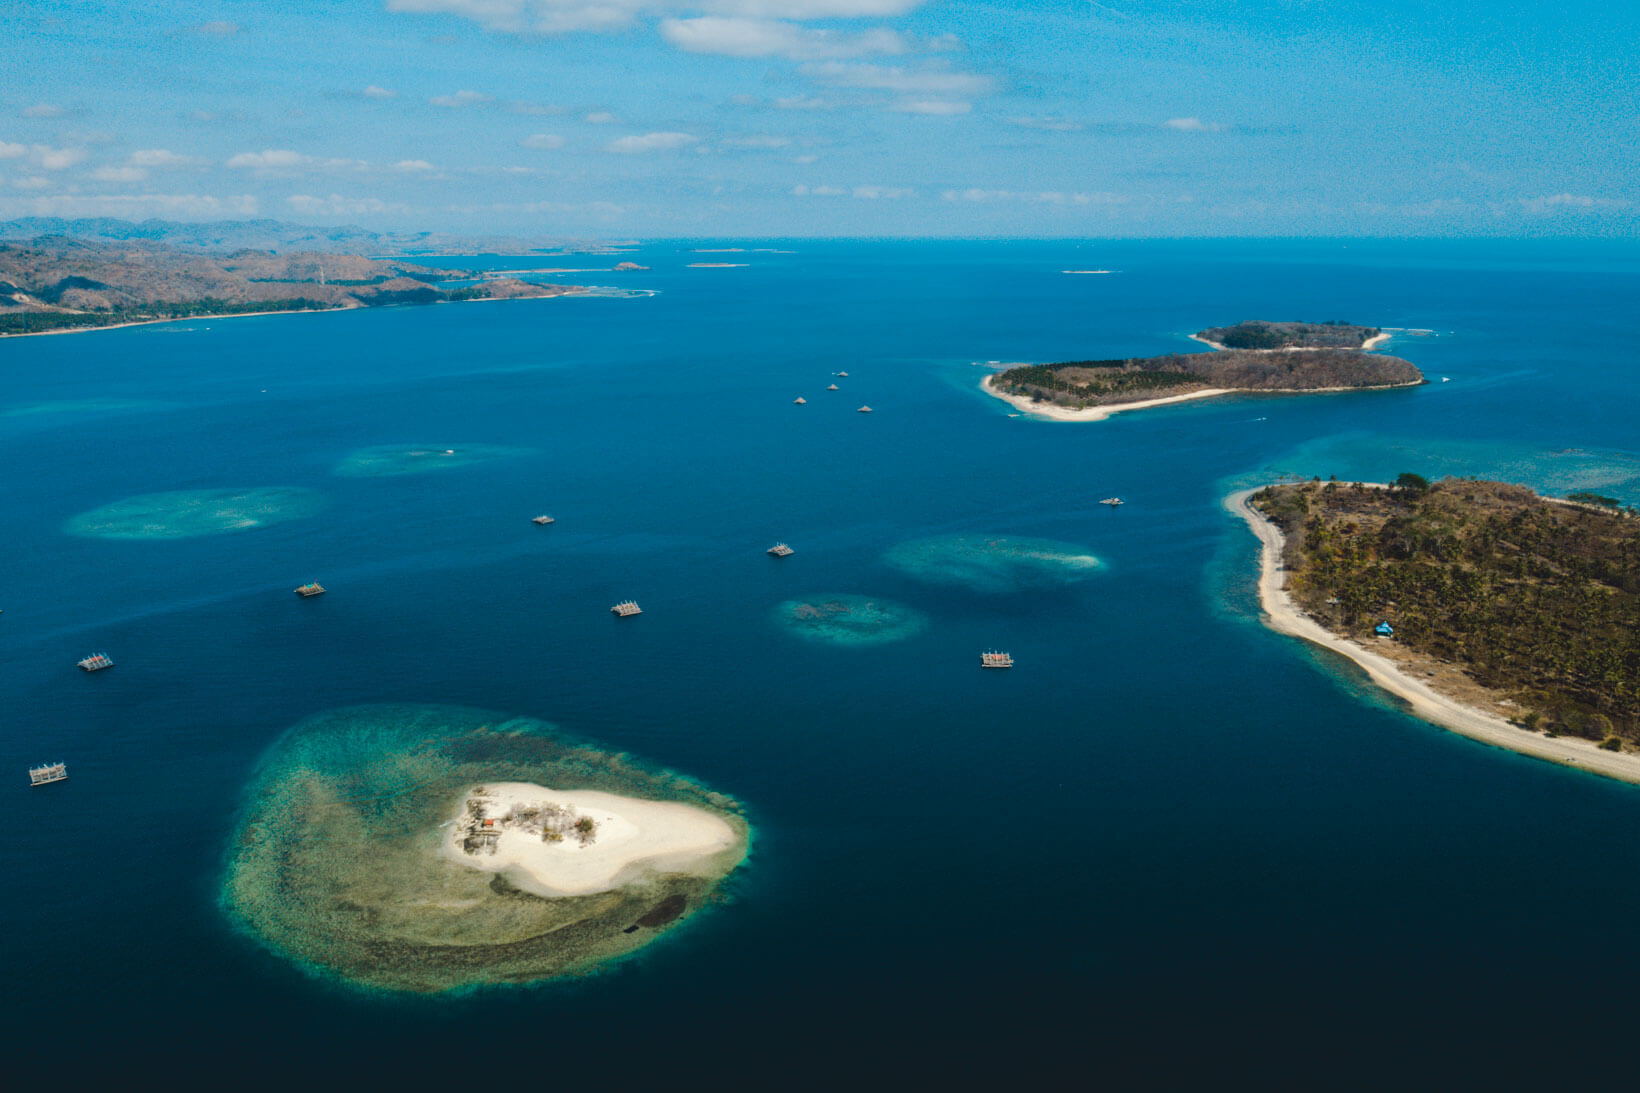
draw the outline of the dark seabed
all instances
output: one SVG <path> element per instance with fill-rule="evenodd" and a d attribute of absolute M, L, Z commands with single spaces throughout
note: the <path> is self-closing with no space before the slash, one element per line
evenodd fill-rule
<path fill-rule="evenodd" d="M 631 1088 L 960 1085 L 980 1077 L 1057 1087 L 1160 1084 L 1471 1087 L 1485 1077 L 1613 1085 L 1635 1015 L 1640 956 L 1628 933 L 1640 908 L 1640 791 L 1475 744 L 1407 717 L 1348 668 L 1258 625 L 1254 541 L 1220 498 L 1276 475 L 1477 474 L 1640 501 L 1640 364 L 1633 343 L 1640 261 L 1632 246 L 1420 243 L 800 243 L 732 269 L 688 269 L 694 244 L 645 245 L 627 256 L 652 271 L 568 277 L 659 294 L 203 321 L 0 342 L 1 647 L 8 718 L 1 751 L 9 1072 L 123 1083 L 152 1072 L 192 1086 L 318 1074 L 393 1089 L 448 1081 Z M 601 747 L 688 775 L 743 802 L 756 839 L 728 898 L 608 971 L 583 979 L 431 999 L 364 993 L 311 977 L 242 936 L 218 907 L 224 855 L 257 760 L 292 724 L 362 703 L 460 705 L 545 720 Z M 986 362 L 1132 356 L 1190 349 L 1191 330 L 1252 317 L 1334 319 L 1436 331 L 1389 343 L 1435 381 L 1420 389 L 1304 397 L 1228 397 L 1071 426 L 1020 419 L 976 389 Z M 169 537 L 91 538 L 64 530 L 79 515 L 146 495 L 213 490 L 249 495 L 254 526 Z M 779 624 L 778 605 L 831 592 L 900 604 L 928 620 L 898 641 L 798 641 Z M 1047 540 L 1099 559 L 1076 579 L 887 557 L 901 543 L 949 538 Z M 24 768 L 60 758 L 70 781 L 31 790 Z M 981 650 L 1012 651 L 1013 671 L 981 671 Z M 73 663 L 102 650 L 118 667 L 87 677 Z M 607 608 L 630 597 L 645 613 L 617 621 Z M 308 601 L 290 591 L 312 579 L 330 591 Z"/>

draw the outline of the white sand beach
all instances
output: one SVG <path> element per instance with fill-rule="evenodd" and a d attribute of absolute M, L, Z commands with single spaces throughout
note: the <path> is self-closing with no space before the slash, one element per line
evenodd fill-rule
<path fill-rule="evenodd" d="M 1492 714 L 1464 704 L 1431 688 L 1428 684 L 1403 672 L 1395 662 L 1363 645 L 1332 633 L 1302 611 L 1285 589 L 1286 579 L 1281 560 L 1284 538 L 1279 528 L 1247 504 L 1255 490 L 1244 490 L 1226 497 L 1225 508 L 1246 521 L 1262 543 L 1259 595 L 1266 625 L 1278 632 L 1295 636 L 1348 658 L 1360 666 L 1378 686 L 1404 700 L 1416 716 L 1457 733 L 1491 745 L 1620 780 L 1640 783 L 1640 755 L 1606 751 L 1590 741 L 1568 737 L 1551 738 L 1516 726 Z"/>
<path fill-rule="evenodd" d="M 1387 333 L 1381 333 L 1364 342 L 1358 348 L 1363 351 L 1370 351 L 1380 344 L 1390 339 L 1391 335 Z M 1261 352 L 1278 352 L 1313 351 L 1325 347 L 1299 346 L 1292 346 L 1281 349 L 1259 350 Z M 1216 350 L 1225 350 L 1226 346 L 1221 343 L 1204 338 L 1192 333 L 1189 338 L 1211 347 Z"/>
<path fill-rule="evenodd" d="M 1032 416 L 1055 421 L 1100 421 L 1117 413 L 1232 393 L 1231 389 L 1203 389 L 1185 394 L 1155 399 L 1097 406 L 1080 409 L 1061 406 L 1045 402 L 1035 402 L 1028 397 L 1002 392 L 992 382 L 995 376 L 987 375 L 980 385 L 986 393 L 1003 401 Z"/>
<path fill-rule="evenodd" d="M 449 860 L 470 868 L 505 873 L 520 889 L 551 897 L 588 894 L 615 889 L 647 872 L 721 872 L 709 860 L 735 844 L 739 836 L 727 822 L 711 812 L 680 803 L 644 800 L 589 790 L 562 791 L 529 783 L 486 783 L 481 794 L 470 792 L 462 797 L 458 813 L 448 825 L 439 852 Z M 502 821 L 514 808 L 538 807 L 545 804 L 561 806 L 596 822 L 591 842 L 584 846 L 572 831 L 560 841 L 544 841 L 538 829 Z M 469 853 L 462 847 L 471 825 L 465 802 L 475 798 L 483 801 L 485 815 L 496 820 L 500 830 L 493 852 Z"/>

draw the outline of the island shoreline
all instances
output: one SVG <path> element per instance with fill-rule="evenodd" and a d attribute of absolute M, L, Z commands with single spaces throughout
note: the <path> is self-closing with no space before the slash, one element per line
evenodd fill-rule
<path fill-rule="evenodd" d="M 1385 333 L 1380 333 L 1362 343 L 1356 350 L 1365 352 L 1370 351 L 1380 344 L 1387 341 L 1391 338 L 1391 334 Z M 1279 352 L 1312 351 L 1325 348 L 1344 348 L 1342 347 L 1296 346 L 1289 346 L 1275 349 L 1253 350 L 1261 352 Z M 1219 351 L 1224 351 L 1229 348 L 1221 343 L 1204 338 L 1197 334 L 1189 334 L 1189 338 Z"/>
<path fill-rule="evenodd" d="M 357 304 L 344 304 L 333 307 L 315 308 L 298 308 L 270 311 L 258 311 L 182 316 L 99 325 L 91 325 L 39 331 L 0 333 L 0 339 L 75 334 L 189 321 L 304 314 L 324 314 L 368 309 L 380 305 Z M 433 301 L 432 305 L 490 302 L 536 299 L 551 299 L 586 294 L 586 288 L 578 286 L 570 291 L 540 296 L 486 297 L 471 299 L 450 299 Z M 396 304 L 387 306 L 429 306 L 425 304 Z"/>
<path fill-rule="evenodd" d="M 1284 587 L 1282 553 L 1286 538 L 1280 529 L 1249 504 L 1257 488 L 1234 492 L 1223 500 L 1224 509 L 1244 520 L 1261 543 L 1258 591 L 1262 623 L 1275 632 L 1301 639 L 1351 660 L 1367 674 L 1375 685 L 1404 702 L 1414 716 L 1449 731 L 1492 746 L 1632 784 L 1640 784 L 1640 755 L 1606 751 L 1593 742 L 1571 737 L 1546 737 L 1515 725 L 1488 712 L 1463 704 L 1405 673 L 1393 661 L 1323 627 L 1301 609 Z"/>
<path fill-rule="evenodd" d="M 982 380 L 980 386 L 985 393 L 1009 404 L 1024 412 L 1043 419 L 1063 422 L 1102 421 L 1116 413 L 1190 401 L 1197 399 L 1229 394 L 1264 395 L 1311 394 L 1390 390 L 1421 386 L 1429 381 L 1422 379 L 1406 383 L 1355 387 L 1304 388 L 1288 389 L 1260 388 L 1208 388 L 1174 396 L 1077 408 L 1065 407 L 1051 402 L 1036 402 L 1027 396 L 1012 394 L 1002 391 L 992 382 L 999 373 L 992 373 Z"/>

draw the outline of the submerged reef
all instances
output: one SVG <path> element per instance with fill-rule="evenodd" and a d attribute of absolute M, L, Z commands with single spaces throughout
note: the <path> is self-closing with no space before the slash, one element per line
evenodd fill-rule
<path fill-rule="evenodd" d="M 479 463 L 520 456 L 531 449 L 493 445 L 467 444 L 454 446 L 434 445 L 409 447 L 393 445 L 364 448 L 350 454 L 333 468 L 333 474 L 344 477 L 383 477 L 419 474 L 470 466 Z"/>
<path fill-rule="evenodd" d="M 328 711 L 294 726 L 264 757 L 248 789 L 238 830 L 228 849 L 221 896 L 225 911 L 263 944 L 305 967 L 361 987 L 427 993 L 580 974 L 641 947 L 715 898 L 722 881 L 746 857 L 750 830 L 735 801 L 687 779 L 572 741 L 544 722 L 457 708 L 428 706 L 365 706 Z M 541 894 L 537 877 L 486 858 L 487 806 L 500 792 L 532 798 L 528 805 L 497 813 L 491 821 L 552 842 L 551 854 L 611 853 L 632 824 L 609 813 L 624 804 L 647 836 L 664 827 L 669 810 L 722 830 L 726 837 L 707 851 L 647 858 L 641 845 L 625 868 L 570 895 Z M 566 842 L 550 838 L 559 826 L 539 821 L 533 796 L 553 796 L 548 786 L 569 790 L 582 811 L 598 817 L 575 828 Z"/>
<path fill-rule="evenodd" d="M 926 616 L 912 608 L 894 601 L 852 594 L 828 594 L 807 599 L 782 602 L 775 610 L 775 620 L 788 632 L 802 639 L 839 645 L 873 645 L 907 639 L 922 631 L 928 625 Z"/>
<path fill-rule="evenodd" d="M 1016 537 L 989 537 L 977 535 L 953 535 L 913 540 L 896 545 L 885 553 L 884 560 L 892 567 L 917 580 L 944 585 L 960 586 L 987 593 L 1006 593 L 1067 584 L 1086 579 L 1103 568 L 1098 558 L 1075 544 L 1051 540 Z"/>
<path fill-rule="evenodd" d="M 265 488 L 190 490 L 140 495 L 114 502 L 71 518 L 64 526 L 65 531 L 76 536 L 130 540 L 174 539 L 239 531 L 312 516 L 323 508 L 327 499 L 316 490 L 293 487 L 269 487 Z"/>

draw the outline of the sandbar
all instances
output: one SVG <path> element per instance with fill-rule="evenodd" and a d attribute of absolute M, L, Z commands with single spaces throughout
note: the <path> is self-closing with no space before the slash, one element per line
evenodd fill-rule
<path fill-rule="evenodd" d="M 710 868 L 706 863 L 738 842 L 737 833 L 718 815 L 683 803 L 646 800 L 590 790 L 563 791 L 519 781 L 475 786 L 464 796 L 439 850 L 447 860 L 475 869 L 504 873 L 519 889 L 550 898 L 616 890 L 647 872 L 717 874 L 722 868 Z M 596 823 L 590 842 L 584 843 L 573 834 L 555 841 L 546 841 L 538 831 L 502 820 L 511 810 L 537 808 L 544 804 L 559 806 Z M 477 799 L 501 828 L 493 849 L 470 853 L 462 847 L 470 828 L 466 803 Z"/>
<path fill-rule="evenodd" d="M 1521 728 L 1504 719 L 1462 703 L 1431 688 L 1428 684 L 1404 673 L 1390 658 L 1331 632 L 1302 611 L 1288 593 L 1281 557 L 1285 538 L 1280 529 L 1248 504 L 1256 489 L 1232 493 L 1224 502 L 1226 509 L 1245 520 L 1261 541 L 1261 566 L 1258 588 L 1264 623 L 1277 632 L 1300 638 L 1354 661 L 1380 687 L 1403 700 L 1417 717 L 1483 743 L 1627 782 L 1640 783 L 1640 755 L 1602 750 L 1594 742 L 1571 737 L 1550 737 Z"/>

